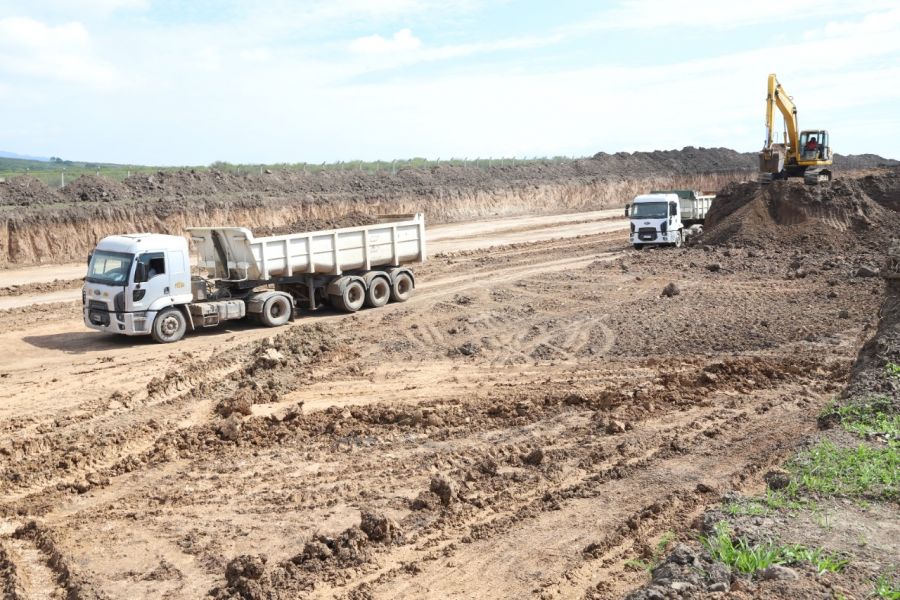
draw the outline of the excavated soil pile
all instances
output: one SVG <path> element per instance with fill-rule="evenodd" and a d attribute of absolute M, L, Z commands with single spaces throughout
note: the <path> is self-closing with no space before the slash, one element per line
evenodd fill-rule
<path fill-rule="evenodd" d="M 96 175 L 82 175 L 61 189 L 63 197 L 72 202 L 118 202 L 134 198 L 134 191 L 120 182 Z"/>
<path fill-rule="evenodd" d="M 339 217 L 306 219 L 279 226 L 259 227 L 254 229 L 254 235 L 259 236 L 273 236 L 290 234 L 300 231 L 317 231 L 374 224 L 377 220 L 377 216 L 358 211 L 352 211 Z"/>
<path fill-rule="evenodd" d="M 852 244 L 874 244 L 885 243 L 900 230 L 900 173 L 896 169 L 885 174 L 871 175 L 857 179 L 841 179 L 817 186 L 807 186 L 801 181 L 780 181 L 764 186 L 754 183 L 731 184 L 719 193 L 707 217 L 706 229 L 699 241 L 709 245 L 730 245 L 760 247 L 773 247 L 780 244 L 803 247 L 835 249 Z"/>
<path fill-rule="evenodd" d="M 54 204 L 64 201 L 58 193 L 36 178 L 29 176 L 16 176 L 0 184 L 0 206 L 33 206 L 43 204 Z"/>

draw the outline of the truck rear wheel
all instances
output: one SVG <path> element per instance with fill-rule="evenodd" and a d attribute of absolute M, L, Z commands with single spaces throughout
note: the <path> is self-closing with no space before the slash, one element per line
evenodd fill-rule
<path fill-rule="evenodd" d="M 151 335 L 154 340 L 159 343 L 171 343 L 180 340 L 185 334 L 187 327 L 186 319 L 180 310 L 176 308 L 171 307 L 163 310 L 158 313 L 153 323 L 151 330 Z"/>
<path fill-rule="evenodd" d="M 400 273 L 395 278 L 391 290 L 391 300 L 395 302 L 405 302 L 411 296 L 413 289 L 413 282 L 411 277 L 406 273 Z"/>
<path fill-rule="evenodd" d="M 377 308 L 385 305 L 390 300 L 391 292 L 391 287 L 387 279 L 379 276 L 372 279 L 366 292 L 365 305 L 371 308 Z"/>
<path fill-rule="evenodd" d="M 259 316 L 261 323 L 266 326 L 271 327 L 276 327 L 286 324 L 290 318 L 292 310 L 292 305 L 289 299 L 285 295 L 275 295 L 265 302 L 263 309 Z"/>
<path fill-rule="evenodd" d="M 331 295 L 331 302 L 334 307 L 349 313 L 358 311 L 364 304 L 366 297 L 366 291 L 362 283 L 355 279 L 347 284 L 340 295 Z"/>

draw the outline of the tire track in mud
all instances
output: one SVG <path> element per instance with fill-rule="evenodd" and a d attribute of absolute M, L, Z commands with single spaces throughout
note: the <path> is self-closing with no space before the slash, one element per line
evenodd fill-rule
<path fill-rule="evenodd" d="M 4 503 L 15 502 L 40 495 L 42 490 L 63 486 L 81 492 L 104 483 L 106 476 L 100 474 L 124 462 L 147 453 L 169 432 L 173 420 L 189 424 L 211 415 L 212 401 L 198 402 L 197 398 L 210 392 L 210 388 L 234 375 L 244 365 L 241 358 L 255 342 L 251 339 L 281 332 L 258 331 L 246 342 L 240 342 L 226 355 L 219 353 L 204 361 L 193 361 L 186 367 L 174 367 L 161 380 L 148 382 L 146 398 L 130 398 L 127 411 L 103 409 L 113 403 L 120 405 L 125 398 L 114 397 L 89 403 L 78 411 L 78 416 L 54 420 L 48 432 L 46 423 L 34 423 L 8 439 L 5 453 L 0 453 L 0 469 L 6 464 L 8 475 L 0 486 L 1 491 L 5 486 Z M 591 262 L 597 255 L 593 254 L 550 261 L 538 266 L 525 259 L 512 264 L 488 267 L 462 277 L 454 275 L 429 282 L 427 293 L 417 293 L 407 304 L 388 307 L 395 310 L 420 304 L 434 298 L 503 281 L 512 281 L 541 271 L 570 269 L 571 265 Z M 72 451 L 87 434 L 92 438 L 89 454 L 80 458 Z M 349 319 L 355 315 L 328 315 L 322 318 L 312 317 L 315 322 Z M 484 284 L 472 278 L 487 277 L 490 283 Z M 566 247 L 565 240 L 551 247 Z"/>

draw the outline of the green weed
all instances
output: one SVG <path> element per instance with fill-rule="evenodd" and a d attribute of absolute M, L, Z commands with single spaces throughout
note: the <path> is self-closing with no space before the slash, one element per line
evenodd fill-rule
<path fill-rule="evenodd" d="M 765 497 L 760 498 L 746 499 L 726 504 L 724 510 L 731 516 L 763 516 L 768 514 L 773 511 L 784 509 L 791 510 L 798 510 L 805 507 L 811 503 L 810 501 L 792 499 L 782 492 L 767 489 Z"/>
<path fill-rule="evenodd" d="M 866 402 L 841 406 L 831 405 L 821 413 L 820 418 L 836 417 L 846 431 L 865 437 L 873 435 L 879 435 L 894 440 L 900 439 L 900 416 L 893 408 L 889 399 L 882 397 L 877 397 Z"/>
<path fill-rule="evenodd" d="M 890 499 L 898 496 L 898 472 L 900 472 L 900 444 L 892 443 L 883 449 L 861 444 L 855 448 L 840 448 L 828 440 L 824 440 L 809 450 L 798 455 L 788 466 L 794 475 L 789 490 L 792 495 L 801 489 L 816 493 L 831 495 L 872 496 Z"/>
<path fill-rule="evenodd" d="M 742 538 L 733 539 L 727 522 L 722 521 L 716 525 L 714 536 L 701 538 L 702 542 L 715 560 L 722 562 L 743 573 L 751 574 L 773 565 L 795 564 L 803 562 L 810 563 L 820 572 L 833 572 L 841 570 L 849 562 L 836 554 L 830 554 L 819 548 L 810 548 L 800 545 L 778 545 L 772 542 L 766 542 L 758 544 L 751 544 Z"/>
<path fill-rule="evenodd" d="M 900 600 L 900 582 L 896 581 L 893 577 L 882 575 L 875 581 L 874 585 L 873 596 L 886 600 Z"/>
<path fill-rule="evenodd" d="M 886 372 L 889 377 L 896 377 L 900 378 L 900 365 L 890 362 L 886 366 Z"/>
<path fill-rule="evenodd" d="M 649 572 L 657 565 L 671 543 L 675 538 L 675 532 L 668 531 L 663 534 L 658 542 L 650 560 L 632 559 L 625 561 L 625 565 L 635 570 L 641 570 Z"/>

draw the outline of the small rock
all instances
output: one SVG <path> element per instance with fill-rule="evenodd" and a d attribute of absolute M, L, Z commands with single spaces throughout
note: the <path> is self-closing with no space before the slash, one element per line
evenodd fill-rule
<path fill-rule="evenodd" d="M 390 543 L 399 538 L 400 534 L 399 525 L 393 520 L 381 514 L 368 511 L 362 511 L 361 518 L 360 527 L 369 539 L 374 542 L 379 542 Z"/>
<path fill-rule="evenodd" d="M 782 469 L 773 469 L 766 473 L 763 478 L 769 489 L 776 491 L 788 487 L 791 481 L 790 474 L 786 471 Z"/>
<path fill-rule="evenodd" d="M 865 265 L 858 267 L 855 273 L 855 276 L 860 277 L 874 277 L 878 275 L 878 270 Z"/>
<path fill-rule="evenodd" d="M 677 591 L 685 591 L 693 589 L 693 585 L 687 582 L 679 581 L 675 581 L 670 584 L 671 588 Z"/>
<path fill-rule="evenodd" d="M 241 430 L 241 422 L 235 416 L 231 416 L 222 423 L 218 428 L 218 432 L 221 438 L 230 441 L 235 441 L 239 438 Z"/>
<path fill-rule="evenodd" d="M 717 582 L 708 586 L 707 591 L 713 593 L 721 592 L 725 592 L 729 590 L 729 585 L 725 582 Z"/>
<path fill-rule="evenodd" d="M 457 348 L 458 353 L 467 356 L 472 356 L 476 355 L 479 351 L 479 347 L 472 342 L 466 342 Z"/>
<path fill-rule="evenodd" d="M 848 310 L 844 309 L 841 309 L 838 314 L 838 318 L 843 319 L 848 319 L 850 318 L 850 314 Z"/>
<path fill-rule="evenodd" d="M 607 434 L 618 434 L 626 432 L 626 424 L 618 420 L 610 419 L 605 426 L 605 430 Z"/>
<path fill-rule="evenodd" d="M 672 297 L 680 294 L 680 288 L 673 282 L 669 282 L 663 289 L 661 293 L 661 297 Z"/>
<path fill-rule="evenodd" d="M 780 565 L 772 565 L 760 571 L 759 576 L 761 580 L 793 580 L 799 578 L 799 574 L 794 569 Z"/>
<path fill-rule="evenodd" d="M 446 506 L 450 504 L 457 498 L 458 492 L 458 484 L 445 474 L 440 474 L 432 478 L 430 485 L 430 491 L 439 497 L 442 504 Z"/>
<path fill-rule="evenodd" d="M 827 298 L 832 299 L 839 297 L 836 291 L 832 290 L 828 292 L 827 297 Z"/>
<path fill-rule="evenodd" d="M 261 578 L 265 570 L 267 559 L 264 555 L 257 556 L 245 555 L 241 555 L 229 562 L 226 568 L 225 576 L 227 581 L 232 585 L 241 577 L 253 580 L 257 580 Z"/>
<path fill-rule="evenodd" d="M 530 452 L 526 455 L 522 457 L 523 462 L 529 465 L 536 466 L 541 464 L 544 458 L 544 451 L 540 448 L 535 448 Z"/>
<path fill-rule="evenodd" d="M 721 271 L 721 264 L 717 263 L 713 263 L 706 265 L 706 269 L 711 272 L 717 272 Z"/>

